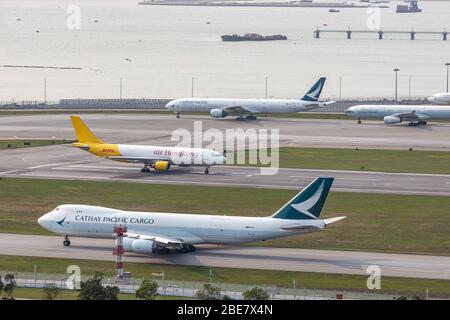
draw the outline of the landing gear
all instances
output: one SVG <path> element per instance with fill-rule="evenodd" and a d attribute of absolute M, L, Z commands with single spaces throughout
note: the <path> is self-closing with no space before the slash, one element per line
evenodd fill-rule
<path fill-rule="evenodd" d="M 171 252 L 169 248 L 163 247 L 158 247 L 160 248 L 156 248 L 155 251 L 156 254 L 170 254 Z"/>
<path fill-rule="evenodd" d="M 361 124 L 361 120 L 362 119 L 358 118 L 358 124 Z"/>
<path fill-rule="evenodd" d="M 70 246 L 71 243 L 68 236 L 66 235 L 63 242 L 63 245 L 66 247 Z"/>
<path fill-rule="evenodd" d="M 209 174 L 209 169 L 207 166 L 204 171 L 205 174 Z"/>
<path fill-rule="evenodd" d="M 180 113 L 178 111 L 176 114 L 176 118 L 180 118 Z"/>
<path fill-rule="evenodd" d="M 254 115 L 250 115 L 244 116 L 245 115 L 240 115 L 235 119 L 238 120 L 242 121 L 245 120 L 255 120 L 258 118 Z"/>
<path fill-rule="evenodd" d="M 176 252 L 181 253 L 186 253 L 195 251 L 195 247 L 193 245 L 187 244 L 183 244 L 181 248 L 177 249 Z"/>
<path fill-rule="evenodd" d="M 141 172 L 144 173 L 150 173 L 150 168 L 148 168 L 148 164 L 146 162 L 144 165 L 144 168 L 141 169 Z"/>
<path fill-rule="evenodd" d="M 421 121 L 416 122 L 412 122 L 408 123 L 408 126 L 414 126 L 427 125 L 427 121 L 419 120 Z"/>

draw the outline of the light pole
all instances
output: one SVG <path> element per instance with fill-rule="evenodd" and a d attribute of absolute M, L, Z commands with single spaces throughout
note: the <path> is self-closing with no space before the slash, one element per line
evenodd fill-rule
<path fill-rule="evenodd" d="M 194 95 L 194 77 L 192 77 L 191 80 L 191 96 L 193 99 Z"/>
<path fill-rule="evenodd" d="M 409 89 L 408 93 L 409 91 L 408 98 L 409 102 L 411 99 L 411 87 L 412 77 L 410 74 L 409 79 Z"/>
<path fill-rule="evenodd" d="M 339 80 L 339 98 L 341 106 L 342 106 L 342 78 L 340 75 Z"/>
<path fill-rule="evenodd" d="M 266 75 L 265 80 L 265 99 L 269 98 L 268 97 L 268 78 Z"/>
<path fill-rule="evenodd" d="M 447 75 L 446 90 L 447 94 L 449 91 L 449 71 L 450 63 L 446 63 L 445 65 L 446 67 Z"/>
<path fill-rule="evenodd" d="M 46 105 L 47 101 L 47 82 L 45 77 L 44 79 L 44 105 Z"/>
<path fill-rule="evenodd" d="M 121 76 L 120 81 L 120 100 L 122 100 L 122 99 L 123 95 L 122 97 L 123 83 L 123 79 Z"/>
<path fill-rule="evenodd" d="M 397 68 L 396 67 L 393 71 L 395 72 L 395 102 L 397 105 L 398 101 L 398 72 L 401 71 Z"/>

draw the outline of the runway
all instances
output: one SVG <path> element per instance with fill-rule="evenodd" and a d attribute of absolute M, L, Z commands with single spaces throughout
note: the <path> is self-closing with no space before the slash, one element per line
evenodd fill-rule
<path fill-rule="evenodd" d="M 333 191 L 450 196 L 450 175 L 363 172 L 355 171 L 296 169 L 280 169 L 276 175 L 260 175 L 260 168 L 230 166 L 214 167 L 209 175 L 204 175 L 202 168 L 174 168 L 169 172 L 154 172 L 150 174 L 141 174 L 139 165 L 125 164 L 98 158 L 74 148 L 59 145 L 44 147 L 0 151 L 0 176 L 12 177 L 52 179 L 69 179 L 147 183 L 153 183 L 214 186 L 226 186 L 283 189 L 292 189 L 296 190 L 305 186 L 317 176 L 335 176 Z M 169 124 L 180 121 L 176 119 L 169 119 L 167 115 L 94 115 L 86 115 L 88 124 L 93 126 L 98 135 L 106 140 L 133 143 L 154 143 L 153 138 L 162 144 L 170 144 Z M 27 116 L 0 117 L 0 136 L 5 137 L 64 137 L 70 139 L 74 138 L 72 128 L 67 115 L 25 115 Z M 281 120 L 281 125 L 301 127 L 305 125 L 314 127 L 314 122 Z M 210 127 L 212 123 L 225 127 L 240 124 L 248 125 L 248 122 L 207 120 Z M 142 127 L 147 125 L 146 119 L 141 119 L 136 117 L 148 118 L 160 117 L 166 121 L 149 121 L 162 131 L 157 131 L 154 126 L 148 125 L 146 130 Z M 339 121 L 323 122 L 318 126 L 341 125 Z M 193 120 L 181 119 L 181 123 L 192 124 Z M 266 120 L 268 124 L 276 125 L 276 120 Z M 444 139 L 441 145 L 450 144 L 449 139 Z M 343 126 L 358 126 L 343 121 Z M 399 130 L 410 130 L 410 126 Z M 366 132 L 361 128 L 359 132 Z M 443 125 L 440 130 L 447 127 Z"/>
<path fill-rule="evenodd" d="M 380 267 L 382 276 L 388 276 L 439 279 L 450 280 L 450 257 L 375 253 L 301 249 L 277 248 L 245 246 L 199 246 L 196 252 L 185 254 L 179 254 L 146 256 L 134 254 L 126 254 L 124 262 L 130 262 L 164 264 L 237 268 L 290 271 L 296 271 L 364 275 L 367 275 L 366 268 L 370 265 L 376 265 Z M 59 258 L 113 261 L 112 250 L 115 240 L 79 238 L 73 238 L 71 247 L 62 247 L 62 237 L 7 234 L 0 233 L 0 255 L 8 255 Z"/>
<path fill-rule="evenodd" d="M 357 124 L 356 120 L 328 120 L 276 118 L 262 118 L 252 121 L 237 121 L 232 118 L 220 119 L 213 119 L 207 116 L 182 115 L 182 119 L 176 119 L 174 114 L 111 114 L 86 114 L 81 116 L 98 136 L 107 142 L 116 143 L 126 143 L 162 145 L 172 145 L 176 143 L 170 140 L 174 129 L 185 129 L 192 132 L 195 123 L 204 130 L 213 129 L 221 130 L 241 128 L 245 130 L 252 128 L 259 129 L 279 129 L 280 141 L 280 146 L 313 147 L 353 148 L 406 149 L 410 148 L 428 150 L 450 150 L 450 122 L 431 122 L 429 126 L 417 127 L 410 127 L 406 125 L 387 126 L 381 121 L 367 121 L 362 124 Z M 50 114 L 48 115 L 26 115 L 0 116 L 0 139 L 7 139 L 12 137 L 23 138 L 59 138 L 74 139 L 75 137 L 68 114 Z"/>
<path fill-rule="evenodd" d="M 250 167 L 218 166 L 212 168 L 209 175 L 205 175 L 202 168 L 174 168 L 169 172 L 153 172 L 149 174 L 141 173 L 139 165 L 117 163 L 106 159 L 97 158 L 78 149 L 61 146 L 43 147 L 0 151 L 0 177 L 40 178 L 45 179 L 67 179 L 109 181 L 119 181 L 139 183 L 221 186 L 282 189 L 292 189 L 296 190 L 304 187 L 318 176 L 335 176 L 333 191 L 401 194 L 450 196 L 450 175 L 363 172 L 351 171 L 329 170 L 280 169 L 276 175 L 260 175 L 260 168 Z"/>

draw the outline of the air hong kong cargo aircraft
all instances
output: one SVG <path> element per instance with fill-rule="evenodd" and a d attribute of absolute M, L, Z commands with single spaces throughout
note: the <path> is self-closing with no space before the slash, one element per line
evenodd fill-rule
<path fill-rule="evenodd" d="M 226 158 L 216 151 L 207 149 L 195 148 L 164 147 L 160 146 L 146 146 L 136 145 L 114 144 L 105 143 L 94 135 L 81 119 L 77 116 L 70 116 L 78 141 L 72 144 L 72 146 L 85 150 L 97 156 L 116 161 L 134 163 L 141 163 L 145 166 L 140 171 L 148 174 L 150 171 L 150 167 L 157 171 L 168 171 L 173 164 L 181 167 L 196 166 L 205 167 L 205 174 L 209 174 L 209 167 L 215 165 L 225 164 Z"/>
<path fill-rule="evenodd" d="M 70 237 L 114 238 L 113 230 L 115 226 L 127 226 L 127 232 L 124 239 L 124 247 L 125 251 L 151 255 L 165 253 L 195 251 L 195 244 L 238 244 L 298 235 L 324 230 L 326 226 L 346 217 L 339 217 L 320 219 L 320 215 L 334 178 L 318 177 L 310 184 L 272 215 L 267 217 L 247 217 L 212 215 L 203 215 L 183 213 L 138 212 L 117 210 L 103 207 L 82 205 L 61 205 L 38 219 L 38 223 L 44 228 L 48 230 L 64 236 L 64 246 L 70 246 Z"/>

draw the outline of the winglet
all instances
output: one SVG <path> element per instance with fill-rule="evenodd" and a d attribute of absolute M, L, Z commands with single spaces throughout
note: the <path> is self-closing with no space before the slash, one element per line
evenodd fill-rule
<path fill-rule="evenodd" d="M 81 143 L 104 144 L 105 142 L 95 136 L 91 131 L 81 119 L 79 116 L 71 116 L 71 118 L 72 124 L 79 142 L 80 143 Z"/>

